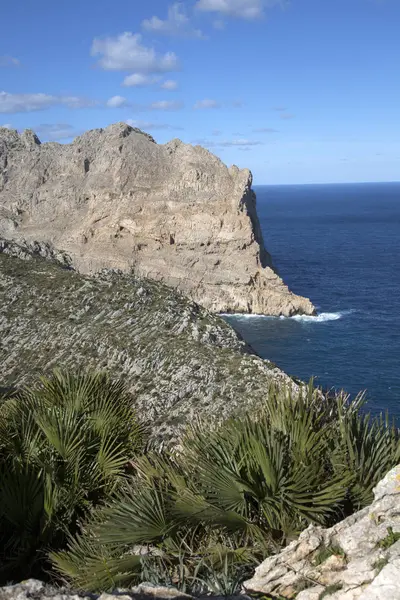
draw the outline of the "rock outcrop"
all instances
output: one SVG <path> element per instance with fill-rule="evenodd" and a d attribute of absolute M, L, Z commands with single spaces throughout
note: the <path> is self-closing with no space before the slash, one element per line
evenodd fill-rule
<path fill-rule="evenodd" d="M 34 579 L 30 579 L 21 583 L 0 588 L 0 600 L 194 600 L 193 596 L 182 592 L 174 588 L 155 586 L 148 584 L 140 585 L 130 589 L 124 590 L 117 590 L 112 593 L 106 593 L 98 594 L 76 591 L 66 588 L 58 588 Z M 199 597 L 198 600 L 251 600 L 243 596 L 208 596 Z"/>
<path fill-rule="evenodd" d="M 106 268 L 134 271 L 138 275 L 161 281 L 176 288 L 214 312 L 248 312 L 275 315 L 312 314 L 316 311 L 309 300 L 292 294 L 274 271 L 270 256 L 265 249 L 256 210 L 256 201 L 250 172 L 233 166 L 228 169 L 218 158 L 199 146 L 191 146 L 176 140 L 160 146 L 148 135 L 121 122 L 104 129 L 89 131 L 67 146 L 54 143 L 41 144 L 34 132 L 28 130 L 19 135 L 16 131 L 0 128 L 0 235 L 10 239 L 49 242 L 71 255 L 74 264 L 81 272 L 90 273 Z"/>
<path fill-rule="evenodd" d="M 388 473 L 374 490 L 375 500 L 371 506 L 355 514 L 329 529 L 311 526 L 301 534 L 299 540 L 292 543 L 280 553 L 264 561 L 256 570 L 255 576 L 244 584 L 249 593 L 256 592 L 268 597 L 303 600 L 400 600 L 400 465 Z"/>
<path fill-rule="evenodd" d="M 56 368 L 106 370 L 114 377 L 123 379 L 131 393 L 139 417 L 149 424 L 152 440 L 165 442 L 177 440 L 187 424 L 199 416 L 213 423 L 256 406 L 261 402 L 270 384 L 297 386 L 290 378 L 273 364 L 258 357 L 225 321 L 162 283 L 138 278 L 132 275 L 108 272 L 94 276 L 86 276 L 73 270 L 68 257 L 43 244 L 18 244 L 0 240 L 0 389 L 17 388 Z"/>

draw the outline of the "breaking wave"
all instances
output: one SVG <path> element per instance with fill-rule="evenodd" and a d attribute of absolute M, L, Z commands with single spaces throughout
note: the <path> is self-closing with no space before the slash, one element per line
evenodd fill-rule
<path fill-rule="evenodd" d="M 291 317 L 294 320 L 302 322 L 317 323 L 339 320 L 349 311 L 343 311 L 341 312 L 328 312 L 319 314 L 315 316 L 298 315 Z"/>
<path fill-rule="evenodd" d="M 351 309 L 337 312 L 324 312 L 319 314 L 315 316 L 301 315 L 296 315 L 292 317 L 287 317 L 281 316 L 280 319 L 288 319 L 295 320 L 299 322 L 308 323 L 321 323 L 338 320 L 345 316 L 355 311 Z M 230 313 L 221 313 L 220 316 L 223 317 L 229 317 L 237 319 L 274 319 L 278 317 L 274 317 L 256 314 Z"/>

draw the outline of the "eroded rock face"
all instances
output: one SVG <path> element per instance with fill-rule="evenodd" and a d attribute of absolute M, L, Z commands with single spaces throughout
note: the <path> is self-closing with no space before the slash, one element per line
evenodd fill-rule
<path fill-rule="evenodd" d="M 329 529 L 311 526 L 301 534 L 299 539 L 291 544 L 280 553 L 264 561 L 256 570 L 254 577 L 245 583 L 245 587 L 248 592 L 261 592 L 272 597 L 295 598 L 299 600 L 380 600 L 400 600 L 400 539 L 396 542 L 396 533 L 400 532 L 400 465 L 388 473 L 374 490 L 375 500 L 371 506 L 355 514 Z"/>
<path fill-rule="evenodd" d="M 233 166 L 229 169 L 216 157 L 204 149 L 174 140 L 165 145 L 159 145 L 148 135 L 121 122 L 107 128 L 87 132 L 69 145 L 50 143 L 41 144 L 33 132 L 27 131 L 19 135 L 16 131 L 0 128 L 0 235 L 17 240 L 27 239 L 48 242 L 70 254 L 74 264 L 81 272 L 88 273 L 107 268 L 129 271 L 133 268 L 138 275 L 162 281 L 178 289 L 214 312 L 249 312 L 274 315 L 313 314 L 315 309 L 309 300 L 292 294 L 273 270 L 271 258 L 265 249 L 256 210 L 256 201 L 250 172 Z"/>

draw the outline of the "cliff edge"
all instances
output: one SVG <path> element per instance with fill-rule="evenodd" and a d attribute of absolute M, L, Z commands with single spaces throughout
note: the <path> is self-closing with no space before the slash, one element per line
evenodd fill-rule
<path fill-rule="evenodd" d="M 174 140 L 164 145 L 157 144 L 152 137 L 123 123 L 117 123 L 106 128 L 86 132 L 71 144 L 42 143 L 30 130 L 20 133 L 0 127 L 0 236 L 14 240 L 43 241 L 67 252 L 72 258 L 74 266 L 83 273 L 92 273 L 105 268 L 119 269 L 126 272 L 133 270 L 139 276 L 161 281 L 178 289 L 213 312 L 244 312 L 274 315 L 315 314 L 315 308 L 309 300 L 291 293 L 273 268 L 271 258 L 265 248 L 256 209 L 256 198 L 251 188 L 252 178 L 250 171 L 233 166 L 228 169 L 218 158 L 199 146 L 193 146 Z"/>

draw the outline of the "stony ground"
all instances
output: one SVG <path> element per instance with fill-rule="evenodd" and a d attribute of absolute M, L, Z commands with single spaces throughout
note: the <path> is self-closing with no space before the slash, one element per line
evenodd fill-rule
<path fill-rule="evenodd" d="M 54 251 L 47 244 L 21 245 L 0 240 L 0 387 L 28 385 L 39 374 L 48 373 L 55 368 L 108 370 L 113 376 L 122 378 L 132 393 L 139 417 L 150 423 L 153 439 L 173 440 L 177 438 L 188 422 L 199 416 L 216 421 L 258 404 L 273 381 L 294 385 L 291 379 L 271 363 L 256 356 L 230 326 L 217 316 L 160 283 L 109 272 L 94 277 L 84 276 L 70 268 L 68 257 Z"/>
<path fill-rule="evenodd" d="M 330 529 L 311 526 L 301 534 L 299 540 L 292 543 L 280 553 L 264 561 L 256 570 L 254 577 L 245 583 L 245 588 L 249 593 L 256 592 L 267 598 L 306 600 L 400 600 L 400 465 L 387 474 L 374 490 L 375 499 L 372 505 L 342 521 Z"/>
<path fill-rule="evenodd" d="M 119 590 L 112 593 L 102 593 L 101 595 L 76 591 L 66 588 L 57 588 L 34 579 L 30 579 L 19 584 L 6 586 L 0 589 L 0 600 L 193 600 L 192 596 L 182 593 L 176 589 L 156 586 L 151 586 L 148 584 L 138 586 L 129 590 Z M 251 600 L 245 596 L 238 595 L 229 597 L 213 596 L 206 596 L 198 598 L 198 600 Z"/>

